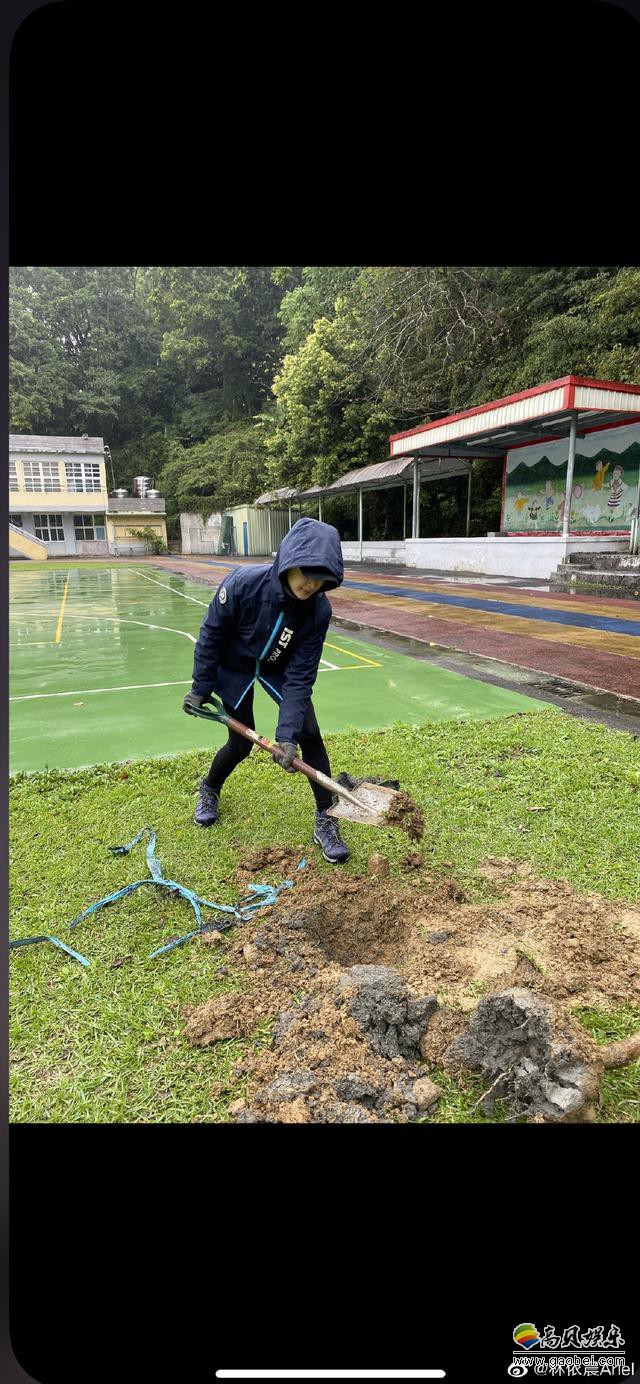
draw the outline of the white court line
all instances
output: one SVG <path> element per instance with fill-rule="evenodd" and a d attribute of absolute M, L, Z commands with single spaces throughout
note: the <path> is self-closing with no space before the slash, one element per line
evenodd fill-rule
<path fill-rule="evenodd" d="M 57 697 L 88 695 L 94 693 L 117 692 L 125 690 L 140 690 L 159 687 L 189 685 L 192 679 L 183 680 L 137 685 L 139 684 L 104 688 L 81 689 L 76 691 L 70 691 L 41 694 L 28 694 L 9 697 L 9 701 L 19 701 Z"/>
<path fill-rule="evenodd" d="M 127 570 L 172 592 L 184 598 L 193 602 L 207 607 L 211 603 L 202 601 L 187 595 L 168 584 L 159 582 L 157 579 L 150 578 L 146 573 L 143 573 L 133 568 L 126 569 Z"/>
<path fill-rule="evenodd" d="M 75 619 L 86 619 L 93 620 L 96 624 L 105 620 L 114 621 L 117 623 L 130 623 L 152 629 L 175 633 L 182 635 L 190 640 L 195 644 L 197 638 L 188 632 L 172 627 L 166 627 L 146 622 L 139 621 L 128 618 L 101 614 L 85 615 L 74 612 L 70 618 Z"/>

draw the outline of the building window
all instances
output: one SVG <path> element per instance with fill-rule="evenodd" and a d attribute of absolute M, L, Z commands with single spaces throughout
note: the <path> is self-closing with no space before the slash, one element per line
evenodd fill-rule
<path fill-rule="evenodd" d="M 23 528 L 23 518 L 21 514 L 9 513 L 9 522 L 16 527 Z"/>
<path fill-rule="evenodd" d="M 61 487 L 59 471 L 59 466 L 57 462 L 32 462 L 26 461 L 22 463 L 24 468 L 25 490 L 29 492 L 61 492 Z"/>
<path fill-rule="evenodd" d="M 9 488 L 10 492 L 15 492 L 19 490 L 19 487 L 17 475 L 17 463 L 14 461 L 9 461 Z"/>
<path fill-rule="evenodd" d="M 80 463 L 65 463 L 67 485 L 68 491 L 84 492 L 100 491 L 102 487 L 100 473 L 100 463 Z"/>
<path fill-rule="evenodd" d="M 105 540 L 105 524 L 104 515 L 80 514 L 74 514 L 73 519 L 74 527 L 74 531 L 76 539 L 84 541 Z"/>
<path fill-rule="evenodd" d="M 36 537 L 46 542 L 64 542 L 64 535 L 63 518 L 61 514 L 34 514 L 34 528 Z"/>

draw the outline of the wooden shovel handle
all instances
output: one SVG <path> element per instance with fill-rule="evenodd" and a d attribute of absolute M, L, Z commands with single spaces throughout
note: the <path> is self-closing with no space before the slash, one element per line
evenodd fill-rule
<path fill-rule="evenodd" d="M 292 760 L 292 767 L 305 775 L 310 779 L 350 802 L 360 809 L 369 810 L 373 815 L 377 816 L 376 808 L 370 808 L 341 785 L 320 771 L 313 768 L 297 757 Z M 258 746 L 270 752 L 275 759 L 279 759 L 281 754 L 279 745 L 258 734 L 230 716 L 225 716 L 224 722 L 230 729 L 248 739 Z"/>

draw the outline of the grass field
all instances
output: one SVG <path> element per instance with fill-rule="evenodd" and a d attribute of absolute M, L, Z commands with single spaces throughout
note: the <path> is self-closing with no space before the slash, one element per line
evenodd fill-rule
<path fill-rule="evenodd" d="M 239 984 L 238 976 L 216 977 L 212 951 L 195 940 L 151 962 L 146 955 L 169 938 L 190 930 L 192 915 L 187 903 L 155 890 L 143 890 L 90 918 L 69 934 L 68 923 L 89 903 L 147 873 L 143 845 L 123 859 L 109 855 L 107 846 L 127 842 L 147 823 L 158 829 L 157 849 L 165 874 L 222 903 L 238 898 L 230 879 L 242 849 L 262 845 L 303 843 L 311 853 L 312 798 L 304 781 L 278 771 L 267 756 L 252 755 L 226 786 L 223 819 L 209 832 L 192 825 L 196 788 L 207 761 L 200 752 L 96 767 L 87 770 L 16 775 L 11 784 L 11 937 L 52 932 L 91 958 L 88 970 L 47 943 L 11 952 L 12 1121 L 112 1122 L 225 1121 L 228 1104 L 242 1094 L 242 1083 L 232 1081 L 223 1099 L 211 1100 L 211 1085 L 231 1075 L 247 1043 L 227 1042 L 208 1049 L 192 1048 L 182 1036 L 182 1008 Z M 640 901 L 640 742 L 551 710 L 478 722 L 442 721 L 417 728 L 398 724 L 383 730 L 327 736 L 333 769 L 398 777 L 421 805 L 427 822 L 423 850 L 431 870 L 453 873 L 473 900 L 489 897 L 478 867 L 489 854 L 529 860 L 543 877 L 563 877 L 580 890 L 596 890 L 611 899 Z M 640 1119 L 637 1065 L 605 1076 L 600 1122 Z M 396 873 L 407 842 L 396 833 L 375 834 L 363 826 L 345 827 L 353 854 L 345 869 L 363 873 L 371 848 L 384 848 Z M 475 1106 L 483 1083 L 470 1078 L 463 1088 L 447 1079 L 436 1120 L 486 1122 Z M 638 1008 L 631 1005 L 617 1013 L 583 1012 L 580 1020 L 602 1042 L 627 1034 L 639 1025 Z M 494 776 L 497 755 L 524 744 L 525 756 L 500 759 L 503 777 Z M 251 1040 L 264 1043 L 270 1024 Z M 531 802 L 547 810 L 528 812 Z"/>

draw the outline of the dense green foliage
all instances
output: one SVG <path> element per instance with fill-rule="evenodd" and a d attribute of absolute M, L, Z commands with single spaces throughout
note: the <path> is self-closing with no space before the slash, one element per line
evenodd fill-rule
<path fill-rule="evenodd" d="M 16 267 L 11 276 L 11 428 L 18 432 L 100 434 L 111 447 L 114 484 L 129 484 L 134 474 L 148 474 L 167 496 L 169 521 L 182 509 L 205 511 L 254 498 L 262 489 L 329 482 L 349 469 L 387 457 L 389 433 L 570 372 L 636 382 L 640 379 L 640 269 L 624 267 L 330 266 L 292 267 L 245 266 L 207 267 Z M 457 479 L 422 488 L 421 534 L 464 533 L 466 481 Z M 498 525 L 501 463 L 477 461 L 474 467 L 472 535 Z M 402 491 L 367 497 L 366 531 L 369 537 L 402 536 Z M 342 501 L 328 515 L 349 536 L 355 525 L 354 502 Z"/>

